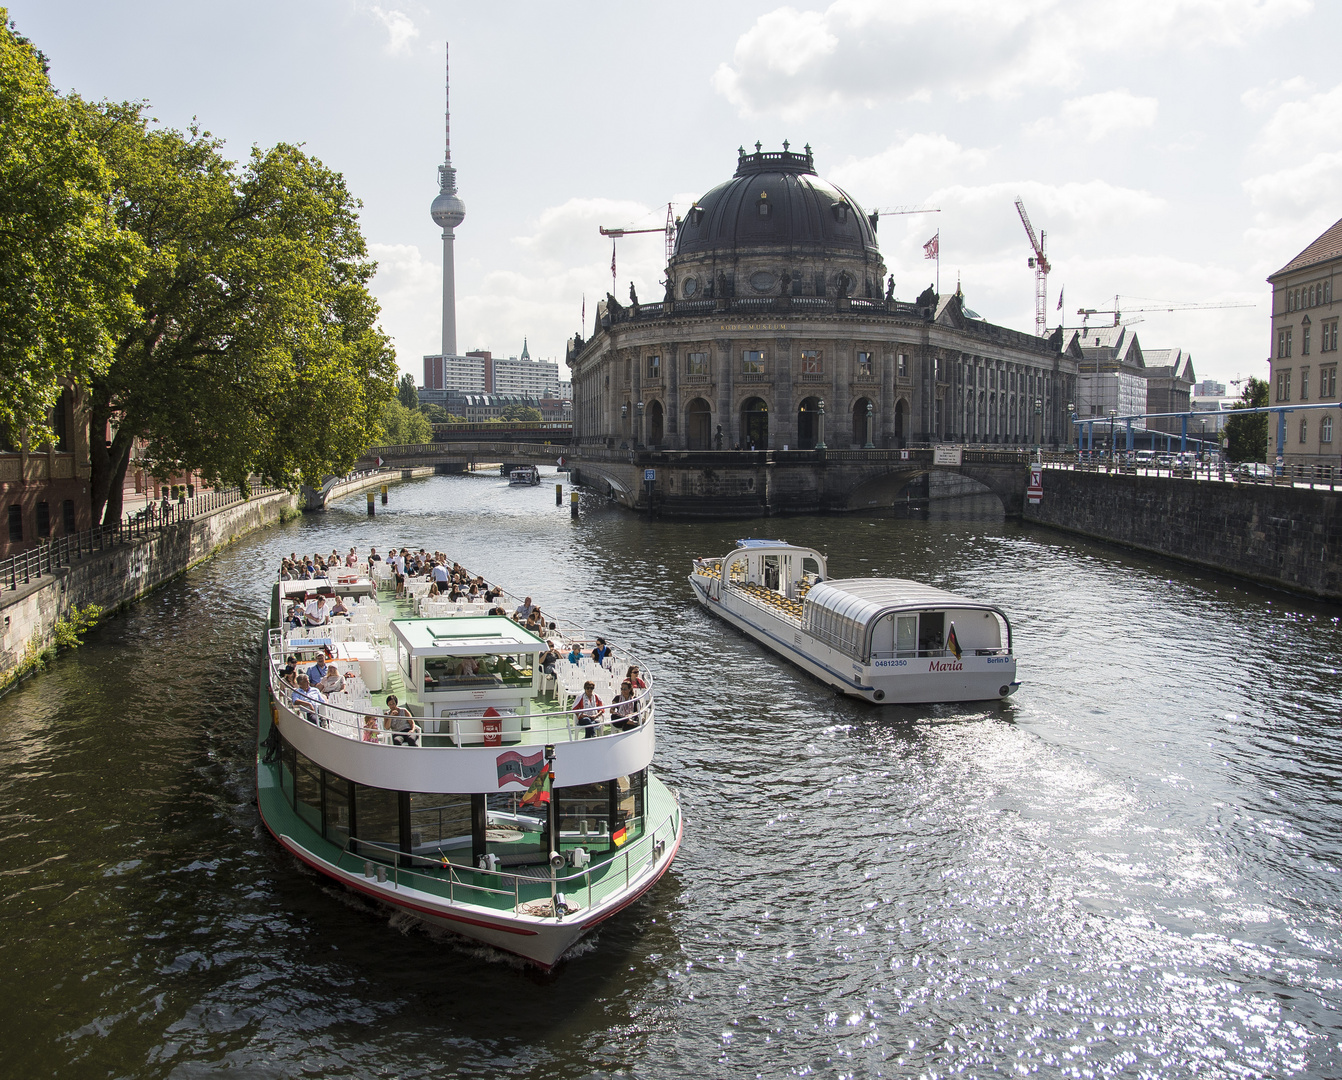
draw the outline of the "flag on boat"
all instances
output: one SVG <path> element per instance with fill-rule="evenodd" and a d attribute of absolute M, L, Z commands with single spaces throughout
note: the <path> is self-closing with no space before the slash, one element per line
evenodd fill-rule
<path fill-rule="evenodd" d="M 520 805 L 524 806 L 537 805 L 548 805 L 551 800 L 551 794 L 552 774 L 550 765 L 547 763 L 536 776 L 521 798 Z"/>
<path fill-rule="evenodd" d="M 622 846 L 626 842 L 627 836 L 626 828 L 622 825 L 612 833 L 612 841 L 616 847 Z"/>
<path fill-rule="evenodd" d="M 939 229 L 935 236 L 924 244 L 925 259 L 939 259 Z"/>
<path fill-rule="evenodd" d="M 957 660 L 961 660 L 962 652 L 957 637 L 953 621 L 950 626 L 946 641 L 946 646 L 953 654 Z"/>

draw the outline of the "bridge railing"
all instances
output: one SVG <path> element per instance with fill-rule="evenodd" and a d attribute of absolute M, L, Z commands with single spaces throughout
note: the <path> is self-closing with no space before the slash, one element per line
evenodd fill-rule
<path fill-rule="evenodd" d="M 1195 463 L 1167 465 L 1113 461 L 1098 458 L 1049 460 L 1046 456 L 1044 468 L 1120 476 L 1143 476 L 1172 479 L 1187 479 L 1275 487 L 1304 487 L 1334 491 L 1342 489 L 1342 467 L 1318 464 L 1292 464 L 1274 468 L 1255 463 Z"/>

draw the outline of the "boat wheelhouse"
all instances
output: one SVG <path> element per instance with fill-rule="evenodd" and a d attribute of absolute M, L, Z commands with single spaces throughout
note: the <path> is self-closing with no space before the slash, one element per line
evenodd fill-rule
<path fill-rule="evenodd" d="M 276 584 L 267 640 L 258 731 L 258 802 L 263 819 L 280 844 L 305 864 L 361 894 L 548 968 L 580 937 L 647 891 L 669 867 L 681 840 L 681 816 L 676 796 L 649 769 L 656 741 L 652 688 L 643 689 L 618 713 L 611 706 L 631 657 L 616 650 L 603 662 L 542 664 L 550 642 L 586 653 L 597 640 L 579 629 L 557 629 L 545 639 L 509 618 L 488 614 L 489 606 L 428 596 L 430 582 L 408 579 L 406 596 L 397 598 L 389 572 L 376 565 L 379 580 L 357 577 Z M 349 613 L 318 626 L 288 627 L 284 619 L 291 605 L 336 597 Z M 317 695 L 297 680 L 319 664 L 335 666 L 341 677 L 339 690 Z M 589 681 L 602 707 L 577 708 Z M 387 716 L 388 695 L 409 715 Z"/>
<path fill-rule="evenodd" d="M 906 579 L 870 578 L 827 580 L 827 559 L 814 549 L 768 540 L 743 540 L 726 557 L 696 559 L 689 579 L 699 603 L 748 635 L 845 694 L 885 704 L 964 702 L 1006 698 L 1018 688 L 1009 620 L 1001 608 Z"/>
<path fill-rule="evenodd" d="M 533 464 L 512 469 L 509 473 L 509 486 L 538 486 L 540 482 L 539 470 Z"/>

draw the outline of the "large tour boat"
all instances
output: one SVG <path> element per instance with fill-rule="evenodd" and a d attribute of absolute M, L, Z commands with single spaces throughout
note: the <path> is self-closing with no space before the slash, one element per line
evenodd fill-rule
<path fill-rule="evenodd" d="M 700 604 L 738 629 L 844 694 L 883 704 L 970 702 L 1006 698 L 1018 688 L 1009 619 L 1000 608 L 905 579 L 875 578 L 828 580 L 826 558 L 816 550 L 772 540 L 748 539 L 724 557 L 695 559 L 689 581 Z"/>
<path fill-rule="evenodd" d="M 259 813 L 278 842 L 303 863 L 352 890 L 548 969 L 582 936 L 645 893 L 667 871 L 679 847 L 683 825 L 676 795 L 650 770 L 656 734 L 651 686 L 620 696 L 622 680 L 635 660 L 582 631 L 549 625 L 543 638 L 493 604 L 435 596 L 431 581 L 407 578 L 398 584 L 384 562 L 372 562 L 372 577 L 348 571 L 317 580 L 279 580 L 274 589 L 260 690 L 257 769 Z M 318 626 L 292 625 L 319 601 L 347 611 Z M 309 684 L 332 665 L 340 679 L 325 673 L 328 693 L 315 693 Z M 593 683 L 600 707 L 583 696 L 586 683 Z M 546 662 L 549 640 L 561 654 L 558 663 Z"/>

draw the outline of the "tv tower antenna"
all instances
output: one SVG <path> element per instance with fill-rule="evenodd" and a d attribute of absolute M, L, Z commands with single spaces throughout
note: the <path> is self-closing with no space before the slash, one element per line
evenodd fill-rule
<path fill-rule="evenodd" d="M 450 58 L 445 44 L 445 161 L 438 169 L 440 191 L 431 206 L 431 215 L 434 222 L 442 227 L 443 261 L 442 355 L 457 355 L 456 333 L 454 261 L 454 228 L 463 221 L 465 214 L 464 203 L 457 194 L 456 171 L 451 162 L 450 149 Z"/>

